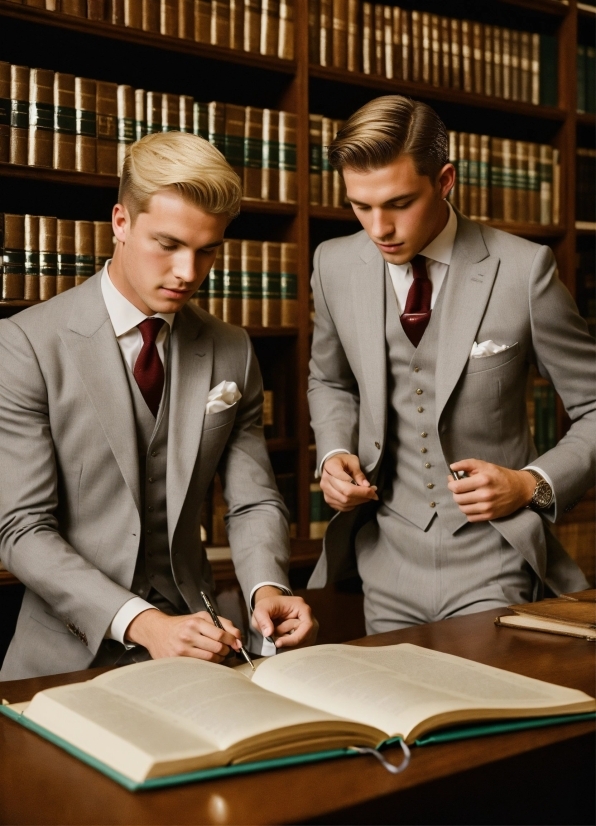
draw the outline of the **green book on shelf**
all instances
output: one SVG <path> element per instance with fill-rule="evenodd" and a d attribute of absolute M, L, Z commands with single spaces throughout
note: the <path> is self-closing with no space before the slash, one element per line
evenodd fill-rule
<path fill-rule="evenodd" d="M 116 669 L 86 682 L 47 689 L 37 694 L 29 704 L 4 705 L 1 711 L 132 790 L 163 786 L 351 754 L 354 748 L 378 748 L 403 740 L 406 744 L 425 743 L 427 737 L 448 727 L 464 726 L 464 734 L 452 733 L 451 739 L 476 735 L 472 724 L 483 724 L 483 735 L 529 724 L 542 725 L 583 715 L 595 716 L 596 700 L 580 692 L 407 643 L 382 647 L 323 645 L 261 660 L 253 674 L 247 665 L 232 669 L 188 658 L 168 658 Z"/>
<path fill-rule="evenodd" d="M 546 106 L 552 106 L 556 107 L 558 104 L 558 50 L 556 37 L 551 35 L 540 34 L 540 104 Z"/>

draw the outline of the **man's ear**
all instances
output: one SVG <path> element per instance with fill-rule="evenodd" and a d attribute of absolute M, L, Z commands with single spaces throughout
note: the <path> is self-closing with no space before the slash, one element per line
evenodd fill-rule
<path fill-rule="evenodd" d="M 112 224 L 114 235 L 117 241 L 124 243 L 131 225 L 130 215 L 127 209 L 123 204 L 118 203 L 113 207 L 112 220 Z"/>
<path fill-rule="evenodd" d="M 451 163 L 447 163 L 440 171 L 437 181 L 440 192 L 440 198 L 445 199 L 455 184 L 456 176 L 456 171 L 454 165 Z"/>

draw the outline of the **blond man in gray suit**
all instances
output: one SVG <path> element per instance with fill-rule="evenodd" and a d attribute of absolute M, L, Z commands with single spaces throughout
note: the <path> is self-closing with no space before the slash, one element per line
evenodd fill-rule
<path fill-rule="evenodd" d="M 83 285 L 0 323 L 0 442 L 3 456 L 0 478 L 0 559 L 27 586 L 16 629 L 4 662 L 0 679 L 16 679 L 149 658 L 187 656 L 218 662 L 239 645 L 240 632 L 224 618 L 224 630 L 217 629 L 203 608 L 200 590 L 213 594 L 213 581 L 200 536 L 200 508 L 216 471 L 220 474 L 228 507 L 227 527 L 236 572 L 252 614 L 252 625 L 279 648 L 312 642 L 316 628 L 306 603 L 290 594 L 287 576 L 289 545 L 286 511 L 274 481 L 261 426 L 262 381 L 247 333 L 186 305 L 210 270 L 227 226 L 240 209 L 241 182 L 220 153 L 200 137 L 180 133 L 150 135 L 132 146 L 125 162 L 113 222 L 116 245 L 113 260 Z"/>
<path fill-rule="evenodd" d="M 315 309 L 309 399 L 324 497 L 339 512 L 331 522 L 310 587 L 320 587 L 357 569 L 363 581 L 367 630 L 378 632 L 539 598 L 547 587 L 556 593 L 588 587 L 583 575 L 548 528 L 594 484 L 596 413 L 594 343 L 567 290 L 559 281 L 551 249 L 471 221 L 452 208 L 446 199 L 455 182 L 445 127 L 431 107 L 396 95 L 372 100 L 349 119 L 328 149 L 330 162 L 342 174 L 354 212 L 365 229 L 355 235 L 324 242 L 315 253 L 313 284 Z M 571 419 L 571 428 L 556 447 L 539 457 L 530 434 L 525 399 L 530 364 L 553 383 Z"/>

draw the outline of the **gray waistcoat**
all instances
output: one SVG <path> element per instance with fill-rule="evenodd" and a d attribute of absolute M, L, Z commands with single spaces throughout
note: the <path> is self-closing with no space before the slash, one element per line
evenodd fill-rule
<path fill-rule="evenodd" d="M 397 301 L 389 274 L 386 270 L 386 335 L 388 391 L 387 443 L 384 460 L 384 485 L 381 499 L 384 507 L 399 514 L 424 531 L 437 513 L 442 525 L 451 533 L 462 525 L 462 516 L 447 487 L 446 477 L 449 471 L 443 455 L 436 424 L 435 405 L 435 372 L 438 342 L 439 318 L 444 290 L 440 292 L 425 333 L 416 349 L 404 332 L 400 321 Z"/>

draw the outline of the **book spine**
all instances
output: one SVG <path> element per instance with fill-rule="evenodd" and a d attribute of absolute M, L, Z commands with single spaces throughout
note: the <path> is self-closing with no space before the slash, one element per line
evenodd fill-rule
<path fill-rule="evenodd" d="M 527 175 L 528 197 L 528 221 L 532 223 L 540 223 L 540 201 L 539 148 L 536 143 L 528 143 L 528 162 Z"/>
<path fill-rule="evenodd" d="M 178 0 L 178 7 L 177 36 L 183 39 L 194 40 L 194 0 Z"/>
<path fill-rule="evenodd" d="M 0 61 L 0 162 L 8 164 L 10 157 L 11 106 L 10 89 L 10 79 L 11 67 L 9 63 Z"/>
<path fill-rule="evenodd" d="M 160 0 L 160 34 L 173 37 L 178 37 L 178 0 Z"/>
<path fill-rule="evenodd" d="M 76 269 L 75 264 L 76 260 L 75 255 L 75 220 L 69 220 L 57 219 L 57 268 L 56 291 L 58 295 L 75 286 Z"/>
<path fill-rule="evenodd" d="M 361 25 L 360 4 L 359 0 L 348 0 L 347 7 L 347 67 L 348 71 L 361 71 Z"/>
<path fill-rule="evenodd" d="M 586 111 L 591 114 L 596 113 L 596 48 L 592 46 L 586 46 Z"/>
<path fill-rule="evenodd" d="M 273 55 L 277 56 L 279 35 L 279 0 L 261 0 L 261 29 L 260 52 L 264 55 Z"/>
<path fill-rule="evenodd" d="M 262 327 L 279 327 L 281 320 L 281 302 L 280 271 L 281 243 L 265 241 L 262 246 Z"/>
<path fill-rule="evenodd" d="M 42 69 L 31 69 L 29 96 L 30 101 L 29 116 L 28 161 L 29 166 L 53 167 L 53 145 L 54 111 L 53 97 L 54 75 L 53 71 Z"/>
<path fill-rule="evenodd" d="M 553 222 L 552 215 L 553 180 L 553 150 L 551 146 L 547 145 L 540 145 L 539 151 L 540 153 L 539 170 L 540 174 L 540 224 L 544 225 L 548 225 Z"/>
<path fill-rule="evenodd" d="M 441 59 L 440 23 L 437 15 L 430 15 L 431 41 L 431 84 L 436 87 L 441 86 Z"/>
<path fill-rule="evenodd" d="M 401 66 L 401 75 L 404 80 L 412 80 L 412 36 L 411 13 L 405 9 L 401 9 L 401 55 L 402 59 Z"/>
<path fill-rule="evenodd" d="M 295 37 L 294 32 L 295 28 L 294 17 L 294 0 L 280 0 L 279 13 L 279 28 L 278 51 L 278 57 L 282 59 L 294 60 L 294 41 Z"/>
<path fill-rule="evenodd" d="M 494 220 L 503 220 L 503 140 L 498 138 L 491 138 L 491 161 L 490 184 L 491 208 L 491 218 Z"/>
<path fill-rule="evenodd" d="M 511 99 L 516 101 L 521 100 L 521 51 L 520 32 L 516 30 L 511 30 Z"/>
<path fill-rule="evenodd" d="M 39 216 L 39 298 L 43 301 L 56 295 L 57 263 L 57 218 L 50 216 Z"/>
<path fill-rule="evenodd" d="M 462 79 L 464 92 L 472 92 L 473 88 L 472 67 L 472 55 L 473 51 L 472 34 L 470 21 L 466 20 L 461 20 L 462 51 L 461 53 L 462 65 Z"/>
<path fill-rule="evenodd" d="M 87 4 L 86 0 L 61 0 L 61 12 L 68 15 L 86 18 L 87 14 Z"/>
<path fill-rule="evenodd" d="M 229 0 L 229 29 L 230 33 L 229 40 L 229 47 L 233 49 L 242 50 L 244 41 L 244 0 Z"/>
<path fill-rule="evenodd" d="M 528 177 L 529 155 L 529 144 L 525 141 L 516 141 L 516 188 L 517 192 L 516 209 L 516 220 L 519 222 L 529 222 L 529 186 Z"/>
<path fill-rule="evenodd" d="M 410 37 L 411 59 L 411 80 L 415 82 L 430 82 L 430 19 L 428 14 L 424 16 L 425 23 L 423 25 L 423 15 L 418 11 L 412 10 L 410 14 L 411 24 Z M 423 70 L 423 63 L 426 68 Z"/>
<path fill-rule="evenodd" d="M 225 155 L 225 138 L 226 104 L 217 101 L 213 101 L 208 104 L 208 118 L 209 142 L 213 144 L 220 152 Z"/>
<path fill-rule="evenodd" d="M 439 40 L 441 51 L 441 72 L 440 85 L 448 89 L 453 86 L 451 76 L 452 66 L 451 49 L 452 51 L 451 36 L 451 22 L 449 18 L 443 17 L 439 17 Z"/>
<path fill-rule="evenodd" d="M 161 132 L 179 131 L 180 127 L 180 103 L 178 95 L 164 93 L 161 97 Z"/>
<path fill-rule="evenodd" d="M 162 94 L 155 92 L 146 92 L 146 133 L 151 134 L 160 133 L 162 130 Z"/>
<path fill-rule="evenodd" d="M 458 136 L 458 175 L 459 187 L 458 198 L 459 208 L 462 213 L 467 216 L 470 214 L 469 181 L 469 134 L 461 132 Z"/>
<path fill-rule="evenodd" d="M 502 59 L 501 63 L 502 69 L 502 97 L 505 99 L 511 99 L 512 95 L 511 59 L 511 31 L 506 28 L 502 28 Z"/>
<path fill-rule="evenodd" d="M 96 84 L 94 80 L 77 77 L 75 81 L 76 134 L 75 155 L 76 169 L 81 172 L 94 173 L 96 169 Z"/>
<path fill-rule="evenodd" d="M 244 146 L 245 124 L 245 107 L 231 104 L 225 104 L 225 149 L 224 153 L 228 162 L 239 176 L 242 182 L 244 175 Z"/>
<path fill-rule="evenodd" d="M 503 84 L 502 61 L 502 28 L 493 25 L 493 42 L 492 46 L 493 62 L 493 85 L 494 97 L 503 98 Z"/>
<path fill-rule="evenodd" d="M 113 230 L 111 222 L 101 222 L 97 221 L 92 223 L 94 224 L 94 272 L 99 272 L 104 266 L 107 260 L 112 258 L 114 250 L 114 245 Z"/>
<path fill-rule="evenodd" d="M 384 58 L 385 76 L 390 79 L 395 78 L 394 52 L 393 41 L 393 10 L 391 6 L 383 6 L 383 34 Z"/>
<path fill-rule="evenodd" d="M 198 289 L 192 297 L 191 302 L 196 306 L 208 312 L 209 310 L 209 281 L 207 276 L 201 283 Z"/>
<path fill-rule="evenodd" d="M 194 7 L 194 40 L 197 42 L 210 43 L 211 39 L 211 0 L 195 0 Z"/>
<path fill-rule="evenodd" d="M 260 52 L 260 31 L 261 23 L 260 0 L 244 0 L 244 34 L 243 45 L 244 51 L 255 53 Z M 317 58 L 315 62 L 319 63 Z"/>
<path fill-rule="evenodd" d="M 142 0 L 142 9 L 141 13 L 143 30 L 156 33 L 160 33 L 160 0 Z"/>
<path fill-rule="evenodd" d="M 477 134 L 469 134 L 469 141 L 468 182 L 469 204 L 469 217 L 473 220 L 479 220 L 480 216 L 480 136 Z"/>
<path fill-rule="evenodd" d="M 25 216 L 5 213 L 3 217 L 4 231 L 3 263 L 2 274 L 2 300 L 8 300 L 23 299 L 25 286 Z"/>
<path fill-rule="evenodd" d="M 453 130 L 448 131 L 449 161 L 455 167 L 456 173 L 455 183 L 448 196 L 449 201 L 454 207 L 459 208 L 459 173 L 458 150 L 458 133 Z"/>
<path fill-rule="evenodd" d="M 262 199 L 274 201 L 280 200 L 279 191 L 279 114 L 277 110 L 263 109 L 263 142 Z"/>
<path fill-rule="evenodd" d="M 347 69 L 347 0 L 333 0 L 332 5 L 332 14 L 333 18 L 332 23 L 333 30 L 332 37 L 332 65 L 338 68 Z"/>
<path fill-rule="evenodd" d="M 266 439 L 273 438 L 275 434 L 275 402 L 274 391 L 265 389 L 263 391 L 262 419 L 264 435 Z"/>
<path fill-rule="evenodd" d="M 401 43 L 402 31 L 402 10 L 395 5 L 392 9 L 392 33 L 394 78 L 398 79 L 402 79 L 402 47 Z"/>
<path fill-rule="evenodd" d="M 137 0 L 124 0 L 124 23 L 125 27 L 140 29 L 142 28 L 142 4 Z"/>
<path fill-rule="evenodd" d="M 311 205 L 321 205 L 321 183 L 322 161 L 322 116 L 313 114 L 309 114 L 309 201 Z"/>
<path fill-rule="evenodd" d="M 320 9 L 319 0 L 309 0 L 308 5 L 308 52 L 310 64 L 318 65 L 320 61 Z M 359 3 L 359 0 L 354 1 Z"/>
<path fill-rule="evenodd" d="M 531 103 L 535 105 L 540 104 L 540 35 L 536 33 L 530 35 L 531 70 Z"/>
<path fill-rule="evenodd" d="M 296 145 L 296 114 L 283 111 L 279 115 L 279 198 L 280 202 L 295 203 L 297 199 Z"/>
<path fill-rule="evenodd" d="M 531 57 L 531 35 L 527 32 L 520 32 L 520 100 L 527 103 L 532 103 L 532 80 Z"/>
<path fill-rule="evenodd" d="M 193 133 L 209 141 L 209 110 L 207 104 L 195 101 L 193 108 Z"/>
<path fill-rule="evenodd" d="M 516 173 L 516 158 L 514 150 L 514 141 L 510 139 L 503 139 L 502 144 L 502 155 L 503 159 L 502 168 L 503 190 L 503 220 L 507 222 L 511 222 L 515 221 L 515 195 Z"/>
<path fill-rule="evenodd" d="M 318 63 L 323 66 L 332 66 L 333 52 L 333 0 L 319 0 L 320 13 L 319 32 L 319 58 Z"/>
<path fill-rule="evenodd" d="M 452 88 L 457 89 L 463 88 L 462 82 L 461 61 L 461 20 L 453 18 L 450 21 L 450 32 L 449 37 L 451 45 L 451 84 Z"/>
<path fill-rule="evenodd" d="M 53 100 L 54 106 L 54 131 L 53 154 L 53 165 L 55 169 L 76 170 L 76 118 L 75 95 L 75 75 L 56 72 L 54 78 Z"/>
<path fill-rule="evenodd" d="M 108 0 L 108 20 L 112 25 L 123 26 L 124 24 L 124 0 Z"/>
<path fill-rule="evenodd" d="M 218 318 L 223 318 L 223 279 L 224 267 L 223 246 L 218 248 L 215 260 L 212 268 L 209 273 L 208 278 L 209 309 L 209 313 Z"/>
<path fill-rule="evenodd" d="M 178 100 L 179 128 L 181 132 L 192 134 L 194 125 L 194 100 L 192 97 L 184 95 L 179 95 Z"/>
<path fill-rule="evenodd" d="M 250 199 L 260 199 L 262 194 L 263 132 L 263 110 L 259 108 L 248 106 L 245 111 L 243 154 L 244 178 L 244 197 Z"/>
<path fill-rule="evenodd" d="M 483 94 L 484 89 L 483 64 L 483 27 L 481 23 L 472 22 L 472 46 L 473 44 L 472 59 L 473 91 L 477 94 Z"/>
<path fill-rule="evenodd" d="M 552 192 L 552 223 L 556 225 L 560 224 L 560 175 L 561 171 L 559 150 L 553 147 L 552 181 L 553 179 Z"/>
<path fill-rule="evenodd" d="M 345 204 L 346 192 L 344 182 L 338 171 L 333 170 L 332 182 L 333 190 L 333 206 L 337 208 L 342 208 Z M 344 122 L 340 120 L 333 120 L 332 125 L 332 130 L 333 136 L 336 136 L 339 131 L 342 127 Z"/>
<path fill-rule="evenodd" d="M 242 274 L 241 251 L 241 240 L 227 239 L 224 244 L 223 297 L 222 310 L 223 320 L 230 324 L 241 325 L 242 321 Z"/>
<path fill-rule="evenodd" d="M 484 64 L 484 94 L 490 96 L 494 96 L 494 65 L 492 47 L 493 49 L 493 27 L 486 24 L 483 28 L 483 34 L 484 52 L 483 56 Z"/>
<path fill-rule="evenodd" d="M 328 148 L 334 138 L 332 119 L 324 117 L 322 119 L 322 150 L 321 173 L 321 204 L 324 206 L 333 206 L 333 169 L 329 163 L 328 154 Z"/>
<path fill-rule="evenodd" d="M 96 171 L 100 174 L 117 175 L 118 169 L 118 103 L 117 99 L 118 89 L 117 84 L 103 81 L 96 81 L 96 108 L 97 116 Z"/>
<path fill-rule="evenodd" d="M 281 305 L 281 326 L 288 327 L 298 327 L 298 294 L 297 271 L 297 245 L 294 243 L 281 243 L 281 276 L 280 283 Z"/>
<path fill-rule="evenodd" d="M 480 142 L 479 182 L 479 220 L 486 221 L 490 218 L 490 137 L 487 135 L 480 135 Z"/>
<path fill-rule="evenodd" d="M 92 221 L 85 221 L 77 220 L 75 223 L 75 286 L 81 284 L 95 273 L 94 240 L 94 225 Z"/>
<path fill-rule="evenodd" d="M 242 325 L 246 327 L 260 327 L 262 323 L 262 244 L 258 241 L 243 240 L 241 244 L 241 282 L 242 304 Z"/>
<path fill-rule="evenodd" d="M 39 300 L 40 295 L 39 284 L 39 217 L 27 213 L 24 217 L 24 243 L 25 257 L 24 280 L 24 296 L 25 300 Z"/>
<path fill-rule="evenodd" d="M 362 5 L 362 70 L 364 74 L 372 74 L 374 65 L 374 28 L 372 4 L 368 2 L 363 2 Z M 325 1 L 321 0 L 322 4 Z"/>
<path fill-rule="evenodd" d="M 577 46 L 576 61 L 577 85 L 577 113 L 584 113 L 587 111 L 586 102 L 586 48 L 581 44 Z"/>
<path fill-rule="evenodd" d="M 558 61 L 558 56 L 557 41 L 555 36 L 540 34 L 540 105 L 557 107 L 558 103 L 558 75 L 557 71 Z"/>
<path fill-rule="evenodd" d="M 134 90 L 135 106 L 135 119 L 134 128 L 136 141 L 141 140 L 147 133 L 146 97 L 146 93 L 145 90 L 139 89 Z"/>
<path fill-rule="evenodd" d="M 374 57 L 373 72 L 380 76 L 384 76 L 385 72 L 384 57 L 384 35 L 383 12 L 383 6 L 379 5 L 373 5 L 373 25 Z"/>
<path fill-rule="evenodd" d="M 117 91 L 117 175 L 121 174 L 123 162 L 127 151 L 127 147 L 135 141 L 135 107 L 134 90 L 131 86 L 125 85 L 119 85 Z"/>

